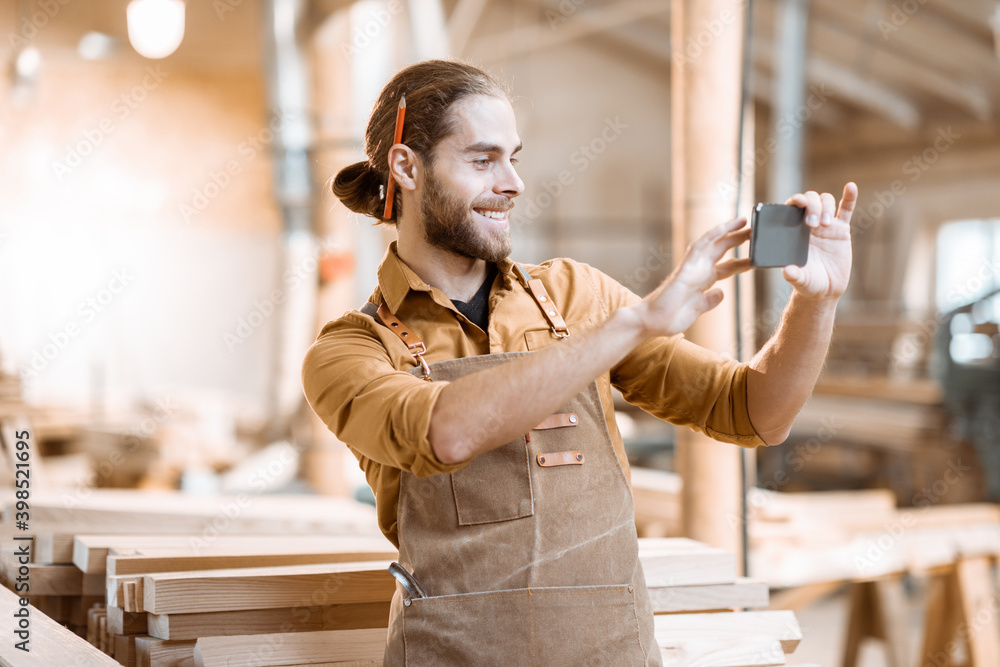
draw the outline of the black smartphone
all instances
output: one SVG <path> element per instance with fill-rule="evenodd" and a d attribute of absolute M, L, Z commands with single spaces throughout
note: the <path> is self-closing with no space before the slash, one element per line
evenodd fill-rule
<path fill-rule="evenodd" d="M 750 257 L 751 266 L 760 268 L 779 267 L 790 265 L 805 266 L 808 256 L 810 229 L 804 222 L 805 209 L 792 205 L 770 204 L 759 203 L 753 210 L 751 221 Z"/>

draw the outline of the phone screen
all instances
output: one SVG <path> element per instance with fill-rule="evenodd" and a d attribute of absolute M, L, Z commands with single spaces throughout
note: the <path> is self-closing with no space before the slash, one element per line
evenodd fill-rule
<path fill-rule="evenodd" d="M 779 267 L 790 265 L 805 266 L 808 256 L 810 229 L 804 222 L 804 209 L 797 206 L 776 204 L 758 204 L 753 211 L 751 222 L 750 260 L 752 266 L 760 268 Z"/>

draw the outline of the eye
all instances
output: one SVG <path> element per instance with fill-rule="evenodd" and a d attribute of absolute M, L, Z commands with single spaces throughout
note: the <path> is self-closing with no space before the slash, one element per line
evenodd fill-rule
<path fill-rule="evenodd" d="M 520 162 L 519 158 L 513 157 L 510 160 L 511 165 L 515 165 L 519 163 Z"/>
<path fill-rule="evenodd" d="M 476 166 L 484 167 L 490 164 L 490 158 L 481 158 L 473 161 Z"/>

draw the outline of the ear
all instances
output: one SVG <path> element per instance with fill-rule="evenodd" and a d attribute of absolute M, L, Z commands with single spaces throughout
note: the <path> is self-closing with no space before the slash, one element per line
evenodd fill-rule
<path fill-rule="evenodd" d="M 411 148 L 403 144 L 395 144 L 389 149 L 388 158 L 390 177 L 395 179 L 399 188 L 412 191 L 416 189 L 419 175 L 422 169 L 422 163 L 419 157 Z"/>

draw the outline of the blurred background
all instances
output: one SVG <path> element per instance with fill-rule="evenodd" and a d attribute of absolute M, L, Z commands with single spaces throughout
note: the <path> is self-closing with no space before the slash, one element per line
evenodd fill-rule
<path fill-rule="evenodd" d="M 332 197 L 328 183 L 338 169 L 361 158 L 366 117 L 382 85 L 403 65 L 430 57 L 464 58 L 510 83 L 524 148 L 519 171 L 526 185 L 512 224 L 516 259 L 530 263 L 565 255 L 592 264 L 644 295 L 669 273 L 677 253 L 673 66 L 695 61 L 718 41 L 741 44 L 744 27 L 725 12 L 685 33 L 672 29 L 671 2 L 639 0 L 2 0 L 0 26 L 5 39 L 0 90 L 0 402 L 4 421 L 33 428 L 35 487 L 180 489 L 194 493 L 282 492 L 370 496 L 355 460 L 304 404 L 299 377 L 301 358 L 324 323 L 366 302 L 391 232 L 349 212 Z M 854 269 L 849 290 L 840 303 L 834 344 L 820 384 L 786 444 L 758 452 L 751 465 L 757 493 L 879 490 L 898 508 L 997 502 L 1000 491 L 1000 5 L 992 0 L 759 0 L 751 6 L 741 154 L 733 145 L 731 177 L 716 183 L 720 199 L 740 188 L 743 216 L 755 201 L 780 201 L 805 188 L 838 193 L 852 179 L 862 193 L 853 223 Z M 620 402 L 619 422 L 635 466 L 655 472 L 649 493 L 676 492 L 674 430 Z M 779 274 L 757 270 L 739 296 L 743 358 L 771 335 L 787 295 Z M 682 534 L 677 517 L 659 501 L 639 530 L 651 535 Z M 774 582 L 790 570 L 767 574 L 769 555 L 788 546 L 752 528 L 749 545 L 760 547 L 759 574 Z"/>

